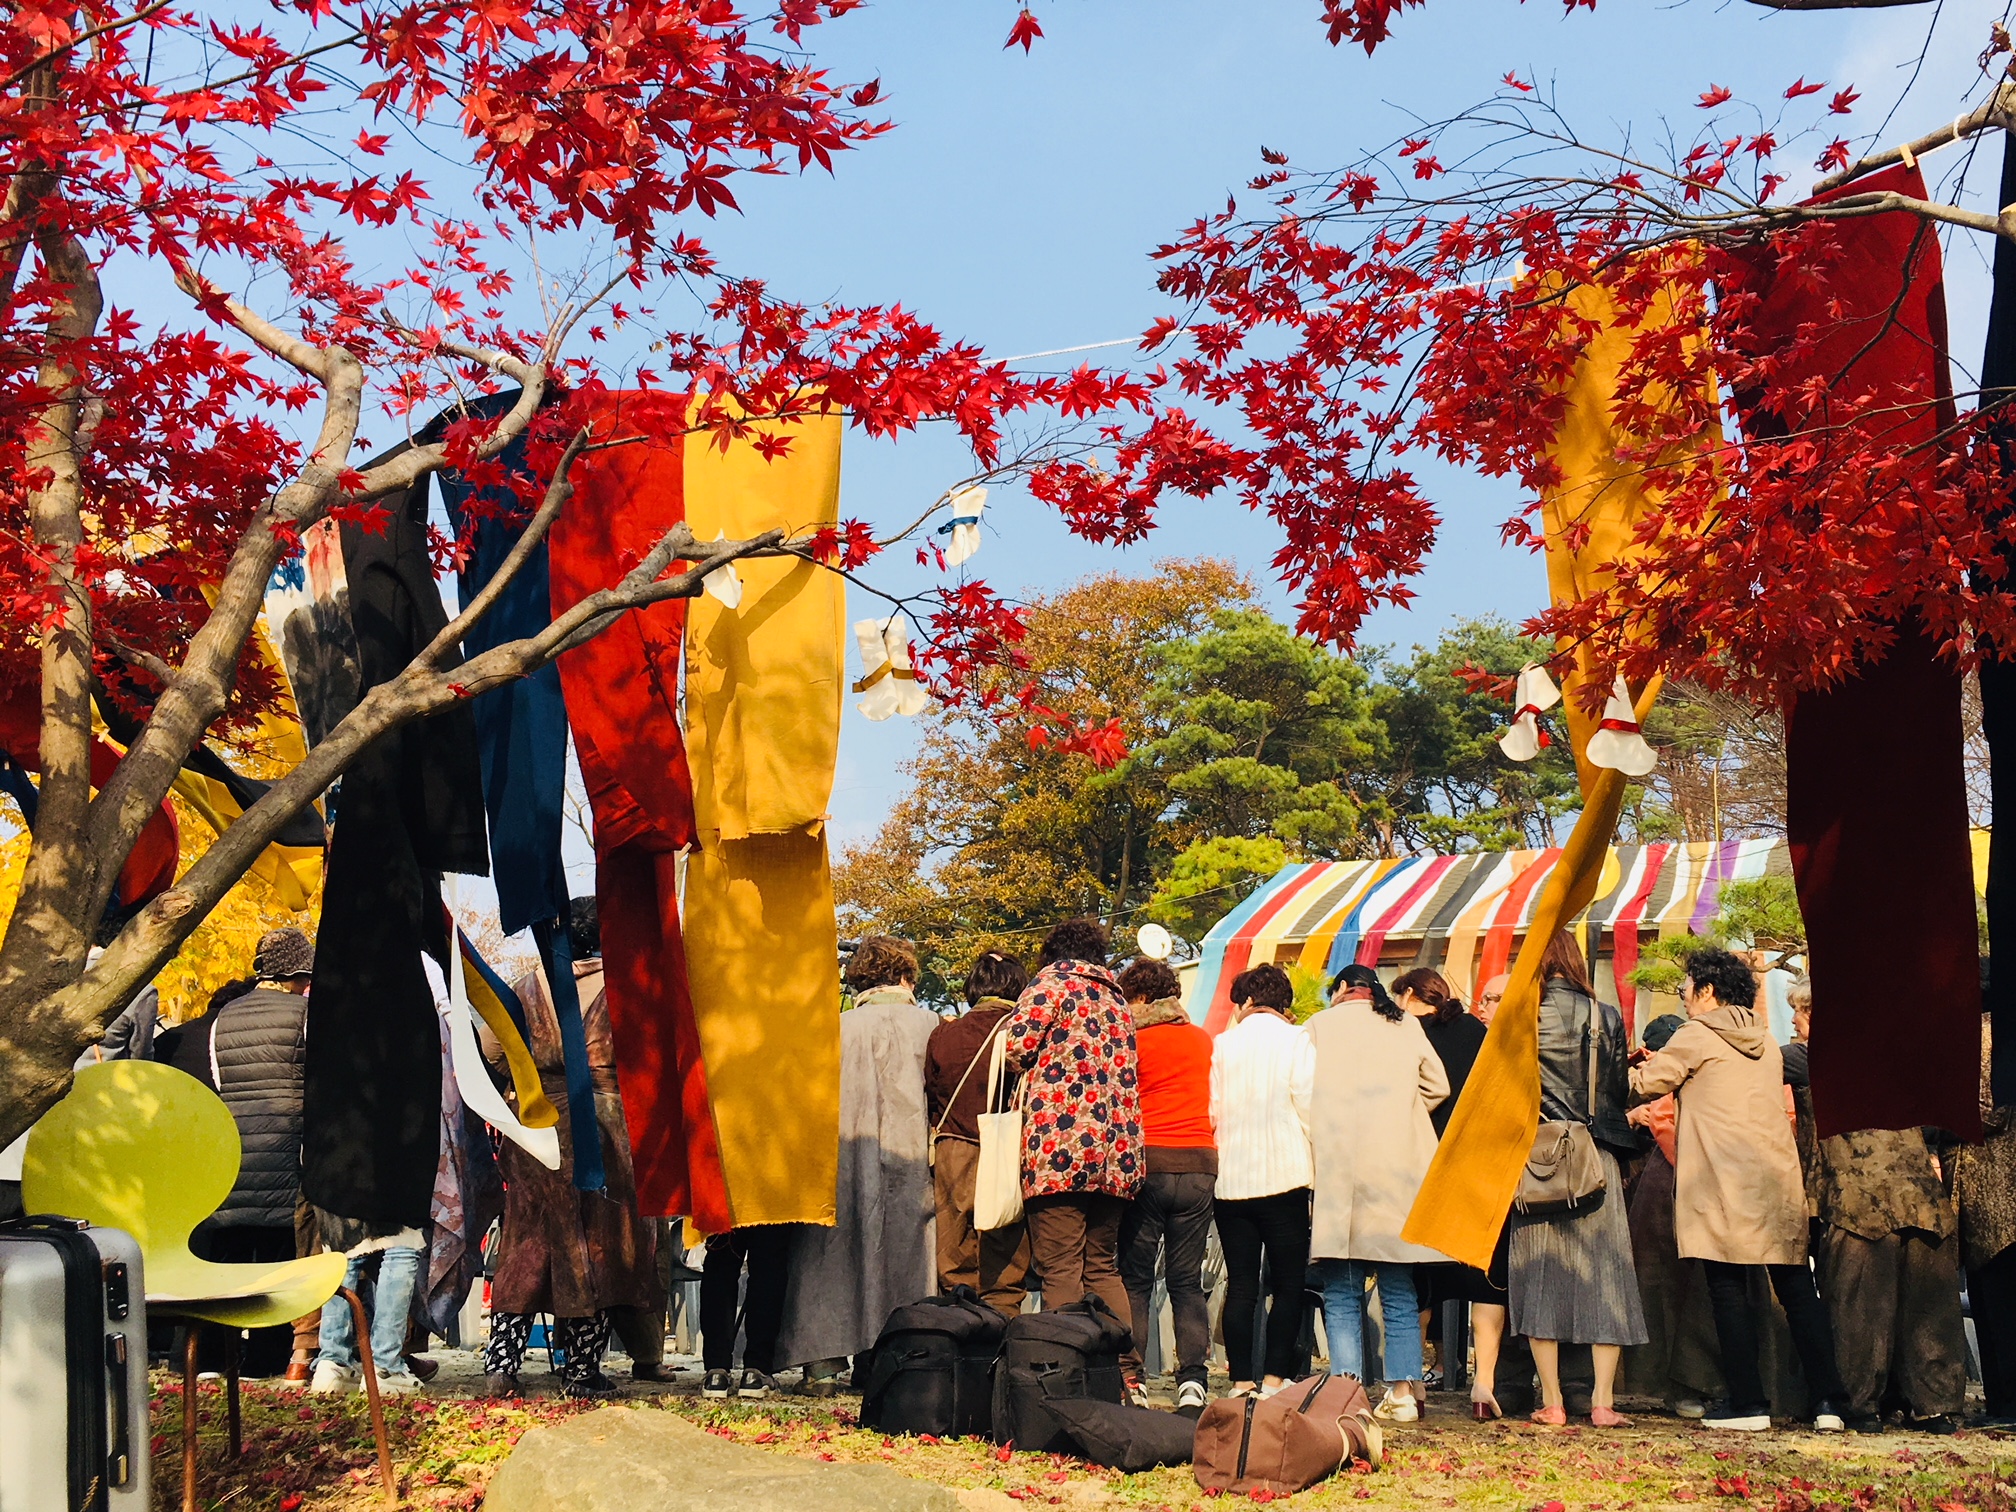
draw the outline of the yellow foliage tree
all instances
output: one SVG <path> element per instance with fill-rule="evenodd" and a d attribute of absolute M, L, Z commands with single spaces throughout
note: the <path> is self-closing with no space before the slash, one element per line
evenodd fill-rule
<path fill-rule="evenodd" d="M 160 1011 L 164 1022 L 182 1022 L 201 1013 L 214 992 L 226 982 L 250 973 L 258 939 L 269 930 L 290 925 L 315 935 L 322 895 L 319 879 L 306 909 L 296 912 L 283 907 L 265 881 L 249 870 L 188 938 L 179 953 L 154 980 L 161 997 Z M 217 838 L 208 824 L 178 796 L 171 794 L 180 828 L 181 846 L 178 875 L 185 871 Z"/>

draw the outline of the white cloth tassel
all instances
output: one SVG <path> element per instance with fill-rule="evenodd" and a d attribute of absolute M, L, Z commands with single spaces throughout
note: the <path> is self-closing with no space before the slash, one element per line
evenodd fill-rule
<path fill-rule="evenodd" d="M 910 634 L 907 620 L 900 614 L 891 619 L 883 633 L 886 655 L 893 675 L 884 680 L 896 684 L 896 712 L 907 717 L 918 715 L 930 705 L 930 697 L 915 676 L 910 649 Z"/>
<path fill-rule="evenodd" d="M 1512 725 L 1499 739 L 1499 747 L 1508 758 L 1521 762 L 1533 760 L 1551 741 L 1539 725 L 1538 715 L 1559 703 L 1561 695 L 1544 668 L 1536 664 L 1528 664 L 1518 675 L 1515 692 L 1515 716 Z"/>
<path fill-rule="evenodd" d="M 1603 711 L 1601 725 L 1589 740 L 1586 753 L 1591 766 L 1620 771 L 1635 778 L 1650 773 L 1656 765 L 1656 754 L 1643 737 L 1625 681 L 1619 674 Z"/>
<path fill-rule="evenodd" d="M 888 621 L 862 620 L 853 626 L 863 667 L 863 677 L 854 684 L 854 691 L 863 695 L 856 707 L 869 720 L 881 721 L 896 713 L 914 717 L 929 705 L 930 698 L 918 681 L 912 665 L 907 620 L 899 613 Z"/>
<path fill-rule="evenodd" d="M 863 695 L 857 702 L 857 710 L 871 721 L 885 720 L 896 712 L 898 707 L 897 682 L 892 676 L 873 677 L 888 661 L 882 621 L 872 619 L 856 622 L 853 628 L 861 658 L 863 677 L 854 687 Z"/>
<path fill-rule="evenodd" d="M 944 553 L 946 564 L 953 566 L 961 564 L 974 555 L 981 546 L 980 522 L 988 492 L 985 487 L 970 485 L 953 492 L 948 501 L 952 513 L 950 521 L 940 528 L 940 533 L 949 535 L 949 542 Z"/>
<path fill-rule="evenodd" d="M 731 610 L 738 608 L 742 597 L 742 583 L 734 563 L 730 562 L 709 572 L 703 580 L 704 592 Z M 717 534 L 716 541 L 725 541 L 725 531 Z"/>

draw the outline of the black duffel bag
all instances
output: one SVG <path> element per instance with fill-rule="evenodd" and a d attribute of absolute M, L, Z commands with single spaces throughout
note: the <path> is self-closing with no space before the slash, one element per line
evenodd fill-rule
<path fill-rule="evenodd" d="M 929 1434 L 946 1437 L 989 1434 L 991 1424 L 992 1375 L 1008 1320 L 963 1285 L 947 1295 L 930 1297 L 896 1308 L 885 1323 L 863 1371 L 857 1360 L 856 1379 L 863 1382 L 862 1426 L 886 1433 Z"/>
<path fill-rule="evenodd" d="M 1193 1455 L 1195 1422 L 1188 1417 L 1164 1410 L 1080 1399 L 1051 1400 L 1047 1409 L 1063 1423 L 1083 1457 L 1097 1464 L 1130 1473 L 1170 1464 L 1190 1464 Z"/>
<path fill-rule="evenodd" d="M 1008 1322 L 994 1379 L 992 1426 L 994 1442 L 1033 1452 L 1076 1452 L 1077 1442 L 1047 1404 L 1051 1398 L 1073 1398 L 1120 1404 L 1127 1400 L 1120 1360 L 1131 1344 L 1130 1329 L 1095 1295 L 1088 1293 L 1081 1300 L 1055 1310 L 1019 1315 Z"/>

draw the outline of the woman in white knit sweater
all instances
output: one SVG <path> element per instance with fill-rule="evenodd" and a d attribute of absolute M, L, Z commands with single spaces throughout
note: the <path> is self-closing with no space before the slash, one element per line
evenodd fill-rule
<path fill-rule="evenodd" d="M 1315 1072 L 1314 1045 L 1292 1019 L 1293 988 L 1284 971 L 1270 964 L 1249 969 L 1234 980 L 1230 993 L 1239 1017 L 1215 1042 L 1211 1076 L 1211 1116 L 1217 1132 L 1218 1160 L 1215 1212 L 1229 1282 L 1222 1320 L 1234 1395 L 1271 1394 L 1293 1373 L 1310 1241 L 1310 1202 L 1314 1176 L 1310 1139 L 1310 1105 Z M 1254 1321 L 1265 1249 L 1270 1299 L 1263 1359 L 1255 1361 Z"/>

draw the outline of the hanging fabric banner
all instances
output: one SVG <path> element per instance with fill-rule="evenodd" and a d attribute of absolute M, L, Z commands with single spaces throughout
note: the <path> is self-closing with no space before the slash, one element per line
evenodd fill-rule
<path fill-rule="evenodd" d="M 1582 692 L 1594 669 L 1581 655 L 1563 682 L 1563 706 L 1583 795 L 1583 809 L 1558 860 L 1548 871 L 1510 970 L 1504 996 L 1403 1230 L 1403 1237 L 1480 1268 L 1488 1266 L 1532 1144 L 1539 1117 L 1538 1030 L 1541 958 L 1550 939 L 1592 904 L 1604 879 L 1628 778 L 1621 770 L 1593 766 L 1587 758 L 1589 740 L 1601 730 L 1602 716 L 1589 713 Z M 1637 526 L 1654 500 L 1643 469 L 1620 460 L 1627 439 L 1616 430 L 1614 411 L 1620 380 L 1641 332 L 1679 319 L 1667 294 L 1640 320 L 1623 321 L 1608 290 L 1582 285 L 1564 295 L 1572 314 L 1596 326 L 1571 374 L 1561 423 L 1551 453 L 1557 469 L 1556 486 L 1542 493 L 1550 596 L 1558 606 L 1608 591 L 1630 568 Z M 1656 677 L 1636 697 L 1632 720 L 1641 724 L 1659 693 Z M 1698 444 L 1704 455 L 1712 441 L 1705 433 Z"/>
<path fill-rule="evenodd" d="M 1822 1138 L 1869 1128 L 1943 1127 L 1965 1138 L 1979 1138 L 1980 984 L 1965 785 L 1960 672 L 1915 624 L 1905 624 L 1886 654 L 1845 682 L 1794 697 L 1786 711 L 1788 836 L 1808 945 L 1814 1004 L 1810 1070 L 1816 1127 Z M 1831 404 L 1874 399 L 1873 412 L 1848 411 L 1857 432 L 1875 432 L 1887 449 L 1929 449 L 1953 419 L 1939 241 L 1933 224 L 1901 210 L 1855 220 L 1850 234 L 1808 229 L 1729 254 L 1724 284 L 1759 301 L 1749 323 L 1762 353 L 1779 355 L 1781 384 L 1819 384 Z M 1915 965 L 1911 1034 L 1896 1035 L 1895 995 L 1865 964 L 1870 940 L 1910 939 Z M 1857 180 L 1834 193 L 1927 195 L 1919 170 L 1898 166 Z M 1746 433 L 1764 440 L 1786 435 L 1784 417 L 1761 411 L 1757 395 L 1736 395 Z M 1882 802 L 1871 802 L 1871 772 L 1883 774 Z M 1828 277 L 1813 275 L 1824 246 Z M 1811 421 L 1817 430 L 1830 424 L 1824 410 Z"/>
<path fill-rule="evenodd" d="M 770 558 L 742 563 L 742 598 L 734 609 L 706 596 L 692 603 L 687 651 L 686 730 L 691 749 L 698 848 L 688 863 L 684 903 L 687 969 L 728 1197 L 735 1224 L 835 1221 L 839 1115 L 839 949 L 824 831 L 836 764 L 845 664 L 844 586 L 840 577 L 802 560 Z M 838 415 L 769 429 L 789 439 L 789 452 L 768 462 L 750 439 L 723 450 L 701 437 L 688 438 L 683 479 L 688 520 L 697 537 L 744 539 L 773 528 L 804 533 L 837 521 L 842 421 Z"/>

